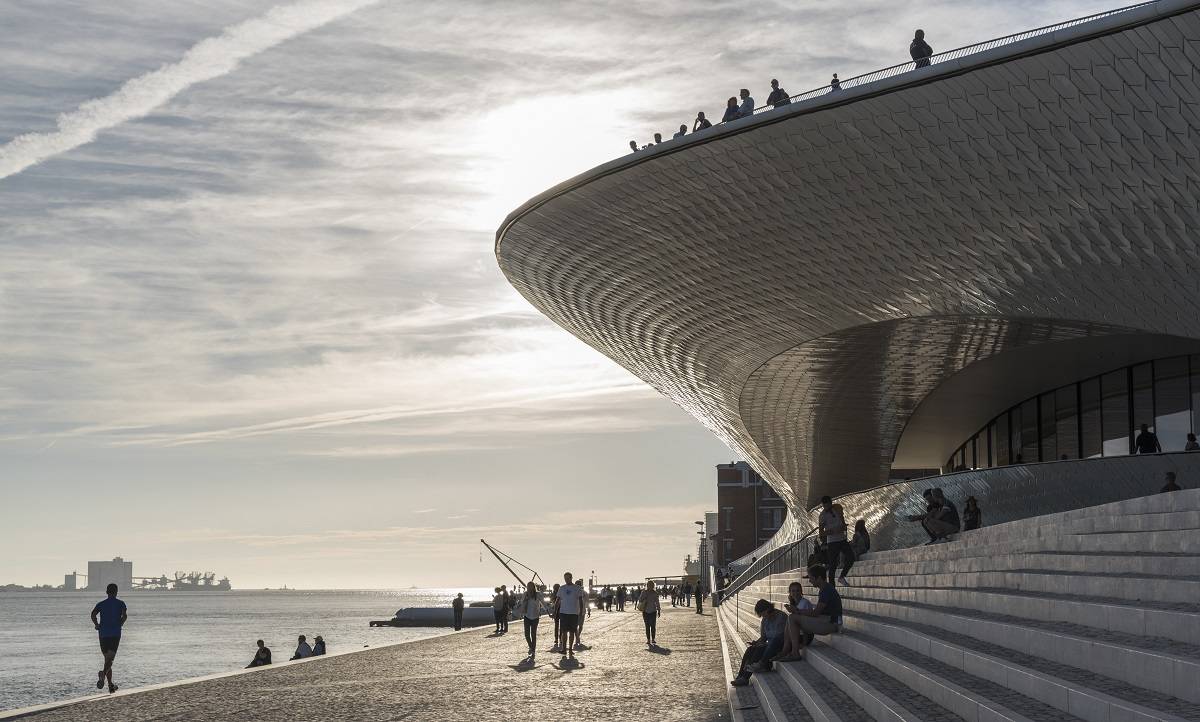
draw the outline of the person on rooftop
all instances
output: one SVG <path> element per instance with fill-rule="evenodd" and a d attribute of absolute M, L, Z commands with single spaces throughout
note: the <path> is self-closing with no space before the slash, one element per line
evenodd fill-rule
<path fill-rule="evenodd" d="M 653 145 L 658 145 L 662 143 L 662 137 L 661 133 L 656 132 L 654 135 L 654 141 Z"/>
<path fill-rule="evenodd" d="M 838 77 L 837 73 L 833 73 L 832 77 L 829 84 L 831 92 L 839 91 L 841 90 L 840 81 Z"/>
<path fill-rule="evenodd" d="M 1148 424 L 1140 424 L 1140 432 L 1135 439 L 1135 448 L 1137 454 L 1161 453 L 1162 449 L 1161 445 L 1155 433 L 1149 430 Z"/>
<path fill-rule="evenodd" d="M 636 140 L 629 140 L 629 146 L 633 152 L 638 152 L 640 149 L 638 145 Z"/>
<path fill-rule="evenodd" d="M 712 127 L 712 123 L 706 119 L 704 112 L 698 112 L 692 128 L 693 133 L 705 129 Z"/>
<path fill-rule="evenodd" d="M 779 108 L 790 103 L 790 97 L 786 91 L 781 88 L 777 79 L 772 79 L 770 83 L 772 90 L 768 97 L 767 102 L 775 108 Z"/>
<path fill-rule="evenodd" d="M 671 137 L 674 139 L 681 138 L 685 136 L 687 132 L 687 127 L 685 124 L 681 124 L 678 131 Z"/>
<path fill-rule="evenodd" d="M 727 106 L 721 121 L 722 123 L 726 123 L 735 120 L 740 117 L 740 113 L 738 103 L 738 99 L 735 97 L 730 97 L 727 102 Z"/>
<path fill-rule="evenodd" d="M 915 64 L 915 68 L 920 68 L 930 66 L 930 59 L 933 53 L 931 46 L 925 40 L 925 32 L 921 29 L 917 29 L 914 34 L 914 38 L 910 44 L 910 55 Z"/>
<path fill-rule="evenodd" d="M 739 92 L 739 96 L 741 99 L 741 103 L 739 109 L 739 117 L 747 117 L 754 114 L 755 102 L 748 89 L 743 88 Z"/>

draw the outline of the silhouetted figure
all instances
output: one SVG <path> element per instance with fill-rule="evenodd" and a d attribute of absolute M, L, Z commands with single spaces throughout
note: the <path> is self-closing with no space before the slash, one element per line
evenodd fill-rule
<path fill-rule="evenodd" d="M 269 665 L 272 663 L 271 652 L 262 639 L 256 641 L 257 648 L 253 658 L 246 668 L 251 668 Z"/>
<path fill-rule="evenodd" d="M 654 594 L 654 583 L 651 579 L 647 584 L 647 589 L 650 593 L 642 595 L 637 604 L 637 609 L 642 612 L 648 648 L 656 645 L 656 622 L 661 613 L 661 606 L 658 595 Z"/>
<path fill-rule="evenodd" d="M 927 502 L 926 513 L 907 517 L 909 521 L 920 522 L 930 538 L 929 545 L 945 539 L 950 535 L 959 531 L 959 526 L 957 512 L 952 506 L 947 506 L 935 495 L 935 489 L 926 489 L 922 495 Z"/>
<path fill-rule="evenodd" d="M 617 611 L 624 611 L 628 593 L 626 586 L 620 585 L 617 590 L 616 596 L 617 602 Z"/>
<path fill-rule="evenodd" d="M 118 590 L 117 584 L 109 583 L 106 588 L 107 597 L 95 605 L 90 616 L 93 624 L 99 635 L 99 643 L 104 661 L 103 669 L 98 672 L 97 689 L 102 689 L 106 680 L 110 694 L 119 688 L 113 683 L 112 669 L 119 645 L 123 626 L 127 619 L 127 608 L 125 603 L 116 597 Z"/>
<path fill-rule="evenodd" d="M 631 140 L 629 143 L 630 147 L 633 152 L 638 152 L 640 149 L 638 145 L 636 140 Z"/>
<path fill-rule="evenodd" d="M 1150 431 L 1147 424 L 1140 424 L 1140 432 L 1135 439 L 1135 448 L 1137 454 L 1161 453 L 1162 449 L 1156 434 Z"/>
<path fill-rule="evenodd" d="M 823 509 L 819 516 L 819 535 L 825 541 L 829 582 L 833 583 L 840 558 L 844 559 L 842 572 L 838 580 L 843 585 L 847 584 L 846 577 L 854 562 L 854 554 L 847 538 L 847 527 L 840 505 L 834 505 L 830 496 L 823 496 L 821 502 Z"/>
<path fill-rule="evenodd" d="M 1200 443 L 1197 442 L 1196 434 L 1192 433 L 1187 433 L 1187 442 L 1184 448 L 1185 451 L 1200 451 Z"/>
<path fill-rule="evenodd" d="M 739 117 L 747 117 L 753 114 L 755 106 L 754 99 L 751 97 L 748 89 L 743 88 L 739 92 L 739 96 L 741 99 L 741 103 L 739 109 Z"/>
<path fill-rule="evenodd" d="M 727 102 L 727 106 L 723 115 L 721 123 L 724 123 L 732 121 L 740 117 L 738 102 L 737 97 L 730 97 Z"/>
<path fill-rule="evenodd" d="M 856 560 L 870 550 L 871 544 L 870 536 L 865 524 L 865 520 L 860 519 L 856 521 L 854 528 L 854 533 L 851 545 Z"/>
<path fill-rule="evenodd" d="M 501 634 L 503 630 L 502 627 L 502 617 L 505 607 L 505 599 L 500 587 L 495 587 L 492 603 L 494 615 L 495 627 L 494 634 Z"/>
<path fill-rule="evenodd" d="M 981 510 L 975 497 L 971 496 L 967 498 L 963 513 L 963 531 L 967 531 L 977 529 L 981 527 Z"/>
<path fill-rule="evenodd" d="M 458 594 L 452 602 L 454 625 L 455 630 L 461 630 L 462 627 L 463 611 L 465 604 L 462 592 Z"/>
<path fill-rule="evenodd" d="M 930 58 L 933 53 L 932 49 L 925 40 L 925 32 L 921 29 L 917 29 L 914 34 L 914 38 L 910 44 L 910 55 L 915 64 L 916 68 L 926 67 L 930 65 Z"/>
<path fill-rule="evenodd" d="M 290 660 L 296 660 L 311 657 L 313 653 L 312 649 L 306 640 L 306 635 L 299 635 L 297 648 Z"/>
<path fill-rule="evenodd" d="M 579 628 L 586 601 L 582 587 L 573 583 L 572 573 L 568 572 L 564 574 L 564 583 L 559 589 L 555 597 L 555 611 L 557 612 L 560 625 L 560 645 L 555 649 L 570 658 L 574 659 L 574 648 L 578 643 Z"/>
<path fill-rule="evenodd" d="M 313 656 L 320 656 L 326 654 L 326 644 L 321 635 L 317 635 L 315 639 L 312 652 Z"/>
<path fill-rule="evenodd" d="M 501 633 L 507 633 L 512 610 L 515 602 L 514 595 L 509 593 L 507 589 L 507 585 L 501 585 L 501 593 L 503 596 L 503 607 L 501 619 Z"/>
<path fill-rule="evenodd" d="M 685 136 L 687 132 L 687 127 L 685 124 L 681 124 L 678 131 L 671 137 L 674 139 L 681 138 Z"/>
<path fill-rule="evenodd" d="M 694 122 L 692 130 L 694 132 L 712 127 L 712 123 L 706 119 L 704 112 L 698 112 L 697 116 Z"/>
<path fill-rule="evenodd" d="M 1175 472 L 1169 472 L 1165 472 L 1166 484 L 1160 489 L 1160 493 L 1165 493 L 1177 491 L 1183 489 L 1176 482 L 1176 476 Z"/>
<path fill-rule="evenodd" d="M 790 104 L 790 98 L 787 92 L 779 86 L 779 81 L 773 78 L 770 82 L 772 89 L 767 101 L 772 107 L 778 108 Z"/>
<path fill-rule="evenodd" d="M 654 133 L 654 145 L 657 145 L 662 143 L 662 137 L 661 133 Z"/>
<path fill-rule="evenodd" d="M 830 88 L 831 92 L 837 91 L 841 91 L 840 81 L 836 72 L 832 76 L 830 83 Z"/>
<path fill-rule="evenodd" d="M 526 592 L 521 598 L 517 608 L 521 615 L 523 623 L 525 637 L 529 650 L 528 658 L 532 661 L 536 655 L 537 630 L 542 611 L 542 600 L 533 581 L 527 583 Z"/>
<path fill-rule="evenodd" d="M 787 621 L 787 615 L 776 609 L 772 603 L 765 599 L 759 599 L 754 606 L 755 614 L 761 618 L 760 629 L 760 637 L 748 646 L 743 656 L 737 676 L 730 683 L 734 686 L 747 686 L 753 673 L 768 671 L 771 667 L 771 659 L 777 656 L 784 646 Z"/>

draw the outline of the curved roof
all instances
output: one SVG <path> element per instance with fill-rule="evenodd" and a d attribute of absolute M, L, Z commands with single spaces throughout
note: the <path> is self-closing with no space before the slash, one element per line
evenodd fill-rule
<path fill-rule="evenodd" d="M 1102 370 L 1107 358 L 1135 359 L 1200 338 L 1197 189 L 1200 185 L 1200 77 L 1200 2 L 1165 2 L 766 113 L 611 162 L 546 192 L 513 213 L 497 235 L 497 260 L 512 284 L 542 312 L 670 397 L 749 459 L 795 509 L 822 495 L 868 488 L 884 480 L 899 445 L 908 463 L 936 466 L 945 458 L 937 441 L 905 443 L 905 426 L 922 422 L 926 441 L 957 433 L 936 426 L 974 417 L 950 412 L 938 393 L 948 380 L 1019 357 L 1033 379 L 1012 400 L 995 387 L 980 395 L 980 418 L 1026 396 L 1044 369 Z"/>

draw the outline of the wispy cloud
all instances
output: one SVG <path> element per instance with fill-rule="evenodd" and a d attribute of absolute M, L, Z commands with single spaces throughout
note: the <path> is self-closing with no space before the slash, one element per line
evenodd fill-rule
<path fill-rule="evenodd" d="M 0 179 L 6 178 L 46 159 L 91 142 L 101 131 L 147 114 L 191 86 L 230 73 L 245 59 L 374 3 L 379 0 L 311 0 L 273 8 L 264 15 L 228 28 L 218 36 L 204 40 L 192 47 L 180 60 L 127 82 L 111 95 L 86 102 L 77 109 L 60 115 L 55 132 L 22 134 L 0 148 Z"/>

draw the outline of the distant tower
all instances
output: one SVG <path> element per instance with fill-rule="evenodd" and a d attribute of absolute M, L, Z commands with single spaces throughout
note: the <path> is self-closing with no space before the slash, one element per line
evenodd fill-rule
<path fill-rule="evenodd" d="M 88 582 L 87 591 L 104 591 L 108 584 L 115 583 L 122 592 L 132 589 L 133 576 L 132 569 L 132 562 L 124 560 L 120 557 L 116 557 L 111 561 L 88 561 Z"/>

